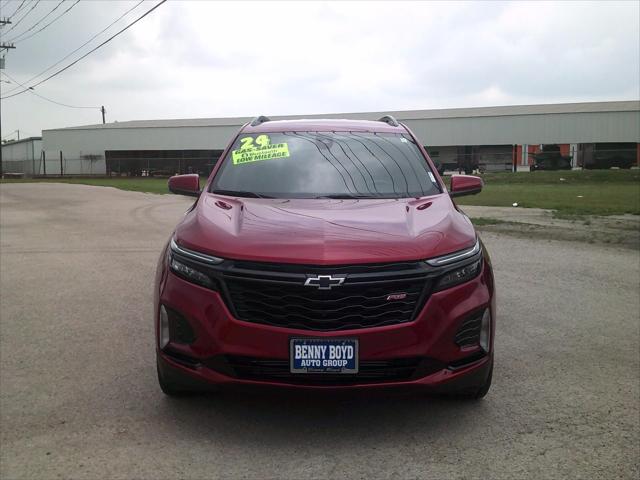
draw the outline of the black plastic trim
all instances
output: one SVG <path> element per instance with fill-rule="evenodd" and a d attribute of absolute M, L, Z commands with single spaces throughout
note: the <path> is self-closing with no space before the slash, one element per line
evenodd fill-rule
<path fill-rule="evenodd" d="M 225 355 L 220 355 L 208 359 L 203 362 L 205 366 L 224 375 L 242 380 L 265 381 L 272 381 L 294 385 L 350 385 L 409 381 L 419 379 L 447 368 L 446 364 L 437 360 L 426 357 L 416 357 L 381 360 L 362 360 L 359 366 L 360 372 L 353 374 L 301 374 L 291 373 L 289 361 L 285 359 L 272 359 L 248 357 Z"/>
<path fill-rule="evenodd" d="M 190 190 L 186 190 L 174 188 L 169 188 L 170 192 L 172 193 L 181 195 L 185 196 L 198 197 L 202 194 L 202 190 L 194 191 Z"/>
<path fill-rule="evenodd" d="M 452 362 L 448 365 L 448 369 L 454 371 L 462 369 L 467 367 L 479 361 L 484 359 L 488 354 L 482 350 L 480 350 L 462 359 Z"/>
<path fill-rule="evenodd" d="M 476 189 L 472 189 L 454 192 L 450 191 L 449 194 L 452 198 L 464 196 L 469 195 L 474 195 L 480 193 L 482 190 L 482 188 L 478 188 Z"/>
<path fill-rule="evenodd" d="M 270 117 L 262 116 L 263 115 L 256 117 L 251 121 L 250 126 L 254 127 L 259 125 L 263 123 L 271 121 Z"/>
<path fill-rule="evenodd" d="M 395 127 L 399 127 L 400 123 L 391 115 L 386 115 L 377 120 L 388 124 L 391 126 Z"/>
<path fill-rule="evenodd" d="M 188 368 L 192 369 L 196 369 L 202 365 L 200 361 L 196 359 L 170 349 L 171 348 L 167 348 L 161 351 L 165 355 L 175 362 Z"/>

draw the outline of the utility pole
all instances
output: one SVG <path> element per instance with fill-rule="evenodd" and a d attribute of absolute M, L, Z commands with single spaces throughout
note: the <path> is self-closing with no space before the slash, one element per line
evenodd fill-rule
<path fill-rule="evenodd" d="M 2 134 L 2 129 L 1 106 L 1 98 L 0 100 L 0 178 L 3 178 L 4 170 L 3 170 L 2 147 L 2 140 L 1 142 Z M 15 49 L 14 44 L 4 43 L 6 42 L 0 42 L 0 53 L 4 50 Z M 10 19 L 6 18 L 0 18 L 0 28 L 6 25 L 11 23 Z M 0 69 L 5 69 L 5 60 L 4 55 L 0 59 Z M 1 96 L 1 87 L 2 83 L 0 80 L 0 98 Z"/>
<path fill-rule="evenodd" d="M 105 124 L 105 115 L 106 111 L 104 106 L 101 106 L 102 119 L 102 123 Z"/>

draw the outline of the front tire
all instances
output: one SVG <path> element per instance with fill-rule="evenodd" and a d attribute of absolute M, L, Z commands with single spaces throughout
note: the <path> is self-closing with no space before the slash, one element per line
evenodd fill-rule
<path fill-rule="evenodd" d="M 157 375 L 158 381 L 160 388 L 164 394 L 170 397 L 175 398 L 183 397 L 188 396 L 194 393 L 194 392 L 184 388 L 173 382 L 165 375 L 160 364 L 161 361 L 158 355 L 157 357 Z"/>
<path fill-rule="evenodd" d="M 486 396 L 490 389 L 492 383 L 493 363 L 492 365 L 489 374 L 484 384 L 476 391 L 475 396 L 471 397 L 475 400 L 478 400 L 483 398 Z"/>
<path fill-rule="evenodd" d="M 493 363 L 492 362 L 488 375 L 484 383 L 476 389 L 469 392 L 462 393 L 457 395 L 459 398 L 471 400 L 479 400 L 485 397 L 489 391 L 492 383 Z"/>

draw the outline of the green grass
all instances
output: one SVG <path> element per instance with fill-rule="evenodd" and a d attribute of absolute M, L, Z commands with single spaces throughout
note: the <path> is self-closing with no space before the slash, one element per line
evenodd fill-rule
<path fill-rule="evenodd" d="M 459 205 L 511 206 L 515 203 L 524 208 L 542 208 L 556 210 L 558 216 L 587 215 L 640 214 L 640 172 L 636 170 L 612 171 L 580 171 L 532 172 L 488 174 L 484 175 L 485 186 L 479 195 L 457 198 Z"/>
<path fill-rule="evenodd" d="M 517 202 L 520 208 L 534 207 L 554 210 L 558 218 L 578 217 L 584 215 L 640 214 L 640 170 L 590 170 L 586 171 L 530 172 L 511 173 L 507 172 L 482 175 L 486 185 L 481 193 L 474 196 L 462 197 L 456 200 L 460 205 L 509 206 Z M 166 178 L 122 178 L 72 178 L 28 179 L 3 179 L 2 183 L 37 182 L 60 182 L 114 187 L 127 190 L 156 193 L 168 193 Z"/>
<path fill-rule="evenodd" d="M 510 223 L 499 219 L 484 217 L 473 217 L 475 218 L 470 218 L 472 223 L 477 226 L 495 225 L 499 224 Z"/>
<path fill-rule="evenodd" d="M 523 172 L 514 173 L 510 172 L 490 173 L 482 175 L 486 183 L 497 184 L 525 184 L 529 185 L 536 184 L 582 184 L 619 183 L 640 182 L 640 170 L 636 169 L 632 170 L 586 170 Z"/>

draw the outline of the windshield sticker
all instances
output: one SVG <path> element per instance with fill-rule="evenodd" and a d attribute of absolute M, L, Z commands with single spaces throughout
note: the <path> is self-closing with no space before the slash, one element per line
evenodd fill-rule
<path fill-rule="evenodd" d="M 264 160 L 268 160 L 272 159 L 290 157 L 290 155 L 287 143 L 271 144 L 270 139 L 267 135 L 262 134 L 255 138 L 251 137 L 245 137 L 240 140 L 241 144 L 240 149 L 232 151 L 232 155 L 233 165 L 236 165 Z"/>
<path fill-rule="evenodd" d="M 437 183 L 435 177 L 432 172 L 428 172 L 428 174 L 431 180 L 434 184 Z"/>

